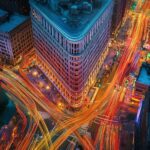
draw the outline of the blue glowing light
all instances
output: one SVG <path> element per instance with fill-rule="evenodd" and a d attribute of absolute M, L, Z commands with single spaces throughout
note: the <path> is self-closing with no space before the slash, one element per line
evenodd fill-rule
<path fill-rule="evenodd" d="M 138 110 L 136 118 L 136 123 L 139 123 L 139 119 L 141 112 L 143 101 L 141 100 Z"/>

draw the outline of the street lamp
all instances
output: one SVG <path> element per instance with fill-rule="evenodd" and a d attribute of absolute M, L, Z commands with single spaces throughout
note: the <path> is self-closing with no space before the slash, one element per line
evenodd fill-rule
<path fill-rule="evenodd" d="M 35 78 L 38 74 L 38 73 L 35 69 L 32 73 L 32 74 Z"/>
<path fill-rule="evenodd" d="M 39 81 L 39 86 L 41 89 L 44 85 L 45 84 L 41 81 Z"/>
<path fill-rule="evenodd" d="M 46 90 L 49 90 L 50 88 L 50 86 L 48 84 L 46 87 Z"/>
<path fill-rule="evenodd" d="M 60 109 L 63 109 L 64 107 L 63 103 L 60 102 L 57 104 Z"/>

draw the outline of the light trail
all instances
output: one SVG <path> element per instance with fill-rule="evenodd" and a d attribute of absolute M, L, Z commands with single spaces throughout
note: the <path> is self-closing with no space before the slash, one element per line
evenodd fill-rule
<path fill-rule="evenodd" d="M 33 144 L 34 148 L 38 150 L 46 146 L 46 149 L 53 149 L 57 150 L 60 146 L 71 134 L 75 133 L 81 142 L 83 146 L 88 149 L 89 148 L 93 149 L 92 141 L 86 137 L 81 137 L 77 131 L 82 125 L 92 120 L 98 115 L 105 115 L 109 117 L 109 119 L 113 119 L 118 109 L 120 101 L 123 101 L 125 95 L 126 89 L 122 86 L 122 82 L 126 77 L 127 68 L 129 63 L 133 64 L 134 60 L 134 56 L 139 45 L 143 37 L 143 32 L 144 34 L 146 23 L 144 26 L 143 23 L 148 19 L 144 13 L 145 6 L 147 9 L 146 3 L 150 4 L 146 0 L 143 6 L 144 8 L 142 12 L 135 16 L 135 20 L 134 25 L 131 36 L 127 39 L 127 44 L 118 67 L 111 81 L 110 85 L 107 85 L 107 89 L 102 92 L 102 95 L 99 95 L 99 91 L 95 101 L 95 102 L 91 107 L 83 110 L 74 115 L 70 116 L 66 114 L 61 111 L 45 97 L 39 90 L 29 83 L 25 76 L 23 76 L 24 80 L 19 77 L 15 74 L 8 70 L 4 70 L 4 73 L 0 73 L 0 79 L 5 81 L 9 85 L 9 89 L 7 86 L 4 88 L 17 97 L 25 104 L 32 116 L 35 122 L 35 126 L 39 127 L 42 133 L 44 138 L 36 144 Z M 108 128 L 107 125 L 105 125 L 99 129 L 96 141 L 94 141 L 94 145 L 96 145 L 100 138 L 100 149 L 106 148 L 112 150 L 119 150 L 119 127 L 114 127 L 111 122 Z M 45 123 L 40 114 L 36 108 L 37 104 L 51 116 L 57 124 L 56 128 L 50 132 L 49 132 Z M 24 139 L 23 144 L 23 149 L 27 148 L 29 144 L 35 133 L 34 125 L 32 125 L 30 131 Z M 60 132 L 63 133 L 52 143 L 51 139 Z M 122 87 L 118 92 L 115 88 L 116 84 Z"/>
<path fill-rule="evenodd" d="M 145 18 L 146 17 L 142 14 L 138 16 L 138 21 L 136 27 L 136 32 L 135 30 L 133 36 L 134 34 L 134 36 L 130 45 L 128 49 L 127 48 L 128 52 L 127 50 L 126 55 L 122 56 L 125 58 L 121 60 L 124 60 L 122 61 L 120 66 L 120 63 L 118 69 L 116 72 L 116 74 L 115 74 L 113 79 L 110 85 L 102 97 L 103 100 L 106 99 L 107 95 L 110 95 L 107 93 L 111 93 L 110 90 L 111 92 L 111 88 L 112 90 L 115 84 L 117 80 L 118 82 L 118 77 L 122 76 L 123 74 L 123 72 L 119 70 L 122 70 L 120 69 L 125 70 L 126 67 L 128 63 L 132 57 L 137 48 L 139 42 L 140 42 L 142 36 L 141 32 L 142 34 L 143 27 L 141 27 L 142 22 L 143 22 Z M 80 121 L 77 123 L 76 122 L 77 126 L 79 124 L 79 128 L 80 126 L 80 125 L 79 122 L 82 122 Z M 91 118 L 88 120 L 93 119 L 91 114 Z M 60 144 L 61 143 L 57 143 L 56 145 Z M 84 113 L 84 114 L 88 114 L 86 113 L 88 112 Z M 88 115 L 90 115 L 89 112 Z M 95 107 L 94 105 L 93 108 Z M 128 54 L 130 55 L 127 55 Z M 105 94 L 106 93 L 108 94 Z"/>

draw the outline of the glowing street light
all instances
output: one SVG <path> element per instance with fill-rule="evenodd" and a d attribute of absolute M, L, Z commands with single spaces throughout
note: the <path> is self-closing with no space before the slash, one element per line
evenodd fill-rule
<path fill-rule="evenodd" d="M 39 81 L 39 86 L 41 89 L 44 85 L 45 84 L 41 81 Z"/>
<path fill-rule="evenodd" d="M 64 107 L 63 103 L 60 102 L 57 104 L 60 109 L 63 109 Z"/>
<path fill-rule="evenodd" d="M 59 102 L 58 105 L 60 108 L 62 105 L 62 103 Z"/>
<path fill-rule="evenodd" d="M 46 87 L 46 90 L 49 90 L 50 88 L 50 86 L 48 84 Z"/>
<path fill-rule="evenodd" d="M 35 69 L 32 73 L 32 74 L 35 78 L 38 74 L 38 73 Z"/>

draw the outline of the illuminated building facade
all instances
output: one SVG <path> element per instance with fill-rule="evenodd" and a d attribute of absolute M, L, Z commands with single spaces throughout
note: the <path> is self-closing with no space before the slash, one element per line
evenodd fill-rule
<path fill-rule="evenodd" d="M 59 2 L 59 0 L 53 1 L 42 1 L 30 0 L 31 10 L 31 14 L 33 30 L 34 45 L 36 49 L 37 59 L 38 64 L 62 95 L 73 108 L 81 107 L 89 89 L 94 82 L 94 80 L 106 56 L 107 52 L 103 50 L 106 48 L 110 33 L 113 4 L 113 0 L 106 0 L 100 1 L 96 0 L 92 2 L 76 2 L 76 3 L 68 1 L 66 2 Z"/>
<path fill-rule="evenodd" d="M 9 15 L 6 11 L 0 10 L 0 60 L 5 63 L 15 64 L 18 59 L 21 58 L 22 55 L 27 52 L 33 48 L 33 44 L 32 31 L 30 18 L 22 15 L 16 14 Z"/>

